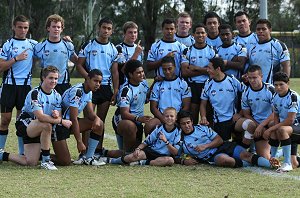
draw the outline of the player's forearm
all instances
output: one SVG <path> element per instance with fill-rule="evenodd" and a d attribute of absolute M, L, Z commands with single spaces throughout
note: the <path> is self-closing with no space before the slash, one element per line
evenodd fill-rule
<path fill-rule="evenodd" d="M 161 64 L 161 60 L 157 60 L 159 61 L 147 61 L 146 64 L 148 70 L 153 70 L 159 68 Z"/>
<path fill-rule="evenodd" d="M 218 134 L 213 140 L 213 141 L 207 144 L 207 148 L 216 148 L 222 145 L 223 144 L 223 140 Z"/>
<path fill-rule="evenodd" d="M 15 62 L 16 64 L 16 58 L 16 57 L 9 60 L 6 61 L 2 59 L 0 59 L 0 72 L 3 72 L 7 70 L 12 67 Z"/>
<path fill-rule="evenodd" d="M 71 119 L 72 123 L 71 129 L 73 134 L 77 142 L 77 143 L 81 143 L 82 142 L 82 138 L 80 132 L 79 122 L 78 122 L 77 118 L 72 120 Z"/>

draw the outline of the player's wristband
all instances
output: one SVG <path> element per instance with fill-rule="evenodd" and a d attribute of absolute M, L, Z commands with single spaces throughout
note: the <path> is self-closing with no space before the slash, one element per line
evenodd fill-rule
<path fill-rule="evenodd" d="M 12 58 L 15 60 L 16 63 L 17 61 L 16 57 Z"/>
<path fill-rule="evenodd" d="M 139 117 L 140 116 L 135 116 L 134 121 L 138 121 Z"/>
<path fill-rule="evenodd" d="M 136 150 L 141 150 L 141 148 L 137 147 Z"/>
<path fill-rule="evenodd" d="M 170 144 L 169 141 L 166 141 L 165 144 L 168 145 Z"/>

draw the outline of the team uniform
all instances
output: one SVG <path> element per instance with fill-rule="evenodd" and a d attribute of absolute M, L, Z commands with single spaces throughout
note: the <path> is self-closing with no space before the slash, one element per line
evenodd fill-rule
<path fill-rule="evenodd" d="M 21 113 L 17 119 L 16 124 L 17 131 L 21 137 L 23 137 L 24 144 L 37 143 L 41 142 L 40 141 L 40 137 L 31 138 L 27 135 L 27 131 L 26 130 L 28 126 L 32 120 L 37 119 L 34 115 L 34 111 L 41 110 L 42 110 L 44 115 L 45 114 L 51 116 L 52 116 L 52 111 L 55 110 L 61 111 L 61 97 L 59 93 L 55 90 L 54 90 L 49 94 L 44 92 L 41 87 L 36 87 L 28 93 Z"/>
<path fill-rule="evenodd" d="M 180 64 L 182 60 L 182 55 L 185 48 L 187 47 L 178 41 L 165 41 L 161 39 L 160 40 L 152 44 L 151 48 L 148 54 L 147 61 L 151 61 L 153 62 L 159 60 L 171 52 L 175 52 L 174 54 L 175 63 L 176 67 L 175 72 L 176 76 L 180 76 L 181 73 L 180 68 L 181 68 Z M 164 77 L 164 76 L 161 65 L 155 72 L 157 77 L 158 76 Z"/>
<path fill-rule="evenodd" d="M 190 65 L 194 65 L 200 67 L 206 67 L 209 63 L 210 59 L 214 58 L 216 54 L 214 48 L 208 45 L 207 45 L 203 48 L 198 48 L 194 45 L 184 51 L 183 58 L 182 62 L 186 62 Z M 204 86 L 205 81 L 209 78 L 208 75 L 198 75 L 200 76 L 195 76 L 187 78 L 188 82 L 189 87 L 190 86 L 192 94 L 192 98 L 191 102 L 197 104 L 201 103 L 200 102 L 200 98 L 201 92 Z"/>
<path fill-rule="evenodd" d="M 252 46 L 251 47 L 248 53 L 249 63 L 251 65 L 255 64 L 260 66 L 262 70 L 263 76 L 263 82 L 270 83 L 272 83 L 272 78 L 274 70 L 275 71 L 279 71 L 280 67 L 280 64 L 285 61 L 289 61 L 290 57 L 288 49 L 285 44 L 278 40 L 273 38 L 272 37 L 269 41 L 263 42 L 262 43 L 258 42 L 256 45 Z"/>
<path fill-rule="evenodd" d="M 172 80 L 168 80 L 164 79 L 163 81 L 157 82 L 154 84 L 150 97 L 149 101 L 154 101 L 158 103 L 158 108 L 161 113 L 163 113 L 166 108 L 171 107 L 175 108 L 178 113 L 181 110 L 182 106 L 182 102 L 184 98 L 190 98 L 191 96 L 191 92 L 185 80 L 184 80 L 179 77 L 175 78 L 177 79 Z"/>
<path fill-rule="evenodd" d="M 159 125 L 152 131 L 150 135 L 146 136 L 148 137 L 142 142 L 148 146 L 142 150 L 145 152 L 145 153 L 148 160 L 153 160 L 157 158 L 157 157 L 166 156 L 171 156 L 171 154 L 165 142 L 159 139 L 160 133 L 163 133 L 169 143 L 177 149 L 181 148 L 180 147 L 181 132 L 175 125 L 174 127 L 171 131 L 167 131 L 164 125 Z"/>
<path fill-rule="evenodd" d="M 187 47 L 188 47 L 192 46 L 195 42 L 195 40 L 193 36 L 189 34 L 188 36 L 180 36 L 176 33 L 174 36 L 175 40 L 176 40 L 183 44 Z"/>
<path fill-rule="evenodd" d="M 231 137 L 231 133 L 233 130 L 233 125 L 232 118 L 236 111 L 236 101 L 238 97 L 238 93 L 242 93 L 244 89 L 244 85 L 239 82 L 235 77 L 226 75 L 221 81 L 216 81 L 213 79 L 206 81 L 204 88 L 201 95 L 201 100 L 209 100 L 213 108 L 214 112 L 214 130 L 221 136 L 223 140 L 229 140 Z"/>
<path fill-rule="evenodd" d="M 122 119 L 121 116 L 120 112 L 120 108 L 125 107 L 129 107 L 130 111 L 130 113 L 136 116 L 140 117 L 144 115 L 144 105 L 146 102 L 146 96 L 148 92 L 149 88 L 146 80 L 142 82 L 137 86 L 133 85 L 129 83 L 125 84 L 119 91 L 119 93 L 117 99 L 117 110 L 116 110 L 112 120 L 112 124 L 115 131 L 116 132 L 117 130 L 117 126 Z M 143 127 L 141 122 L 135 122 L 135 125 L 136 123 L 138 129 L 137 138 L 140 142 L 142 139 L 143 131 Z M 116 133 L 118 143 L 120 149 L 124 148 L 123 147 L 122 142 L 122 137 Z"/>
<path fill-rule="evenodd" d="M 247 58 L 247 51 L 246 47 L 234 42 L 230 45 L 231 46 L 225 47 L 222 45 L 217 48 L 217 52 L 218 56 L 225 60 L 231 61 L 234 57 L 243 57 Z M 229 69 L 224 72 L 228 75 L 233 75 L 238 79 L 240 79 L 241 75 L 242 72 L 238 70 L 234 69 Z"/>
<path fill-rule="evenodd" d="M 95 92 L 93 94 L 92 102 L 95 104 L 101 104 L 107 101 L 110 101 L 113 94 L 111 89 L 112 81 L 111 67 L 114 62 L 117 62 L 117 57 L 118 53 L 117 50 L 113 44 L 109 42 L 107 43 L 101 43 L 99 42 L 95 39 L 94 39 L 88 43 L 79 53 L 79 57 L 84 58 L 86 58 L 85 66 L 87 71 L 90 71 L 94 69 L 99 69 L 103 74 L 103 78 L 101 84 L 101 89 L 99 89 Z"/>
<path fill-rule="evenodd" d="M 208 35 L 206 38 L 206 43 L 211 46 L 215 49 L 216 49 L 220 46 L 222 45 L 222 41 L 220 37 L 218 36 L 215 38 L 210 38 Z"/>
<path fill-rule="evenodd" d="M 3 73 L 2 87 L 1 100 L 1 113 L 13 112 L 12 111 L 15 105 L 17 110 L 21 110 L 24 104 L 26 96 L 31 89 L 31 83 L 32 73 L 31 73 L 33 61 L 33 53 L 34 47 L 37 43 L 37 41 L 30 39 L 21 39 L 11 38 L 4 43 L 0 54 L 0 58 L 6 61 L 11 59 L 17 56 L 27 49 L 26 53 L 28 54 L 28 58 L 24 60 L 16 62 L 12 65 L 12 67 Z"/>
<path fill-rule="evenodd" d="M 55 89 L 62 95 L 64 91 L 70 87 L 70 78 L 68 70 L 68 62 L 70 58 L 74 55 L 75 55 L 74 47 L 72 43 L 61 40 L 58 42 L 52 42 L 48 39 L 47 39 L 42 42 L 37 44 L 34 49 L 34 53 L 36 57 L 38 57 L 41 61 L 41 67 L 44 68 L 50 66 L 55 66 L 59 71 L 59 76 L 58 83 Z"/>

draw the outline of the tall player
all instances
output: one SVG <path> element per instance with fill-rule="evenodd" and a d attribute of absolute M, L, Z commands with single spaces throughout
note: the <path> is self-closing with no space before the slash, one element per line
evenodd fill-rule
<path fill-rule="evenodd" d="M 46 21 L 46 29 L 48 33 L 48 39 L 44 40 L 43 42 L 39 43 L 35 46 L 35 54 L 41 61 L 41 67 L 44 68 L 50 65 L 52 65 L 58 68 L 60 73 L 59 74 L 59 78 L 58 83 L 55 89 L 62 95 L 66 89 L 70 88 L 70 78 L 68 70 L 68 61 L 71 60 L 75 65 L 78 58 L 74 50 L 73 43 L 62 40 L 61 35 L 64 28 L 64 19 L 60 16 L 56 14 L 49 16 Z"/>
<path fill-rule="evenodd" d="M 190 15 L 186 12 L 180 12 L 177 18 L 177 31 L 175 35 L 174 35 L 176 40 L 188 47 L 192 46 L 195 42 L 194 38 L 189 32 L 192 27 L 192 19 Z"/>
<path fill-rule="evenodd" d="M 24 104 L 25 99 L 27 94 L 31 89 L 31 73 L 33 61 L 33 50 L 37 42 L 31 39 L 27 39 L 26 36 L 28 32 L 30 23 L 29 19 L 22 15 L 18 15 L 13 21 L 13 28 L 14 36 L 3 44 L 2 50 L 0 56 L 0 72 L 3 72 L 2 86 L 1 101 L 1 111 L 0 134 L 0 148 L 4 149 L 8 133 L 8 127 L 11 121 L 13 108 L 16 107 L 17 111 L 16 117 L 18 117 Z M 24 154 L 24 147 L 22 137 L 19 136 L 17 131 L 18 138 L 19 150 L 19 154 Z"/>

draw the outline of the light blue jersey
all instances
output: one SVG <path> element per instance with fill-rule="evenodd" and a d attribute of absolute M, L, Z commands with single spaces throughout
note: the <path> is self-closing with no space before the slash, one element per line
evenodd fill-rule
<path fill-rule="evenodd" d="M 244 85 L 237 80 L 234 76 L 227 76 L 225 73 L 225 76 L 223 80 L 219 81 L 217 81 L 213 79 L 206 81 L 204 88 L 201 95 L 201 99 L 204 100 L 209 100 L 213 108 L 214 112 L 214 122 L 216 123 L 230 120 L 236 112 L 235 104 L 236 104 L 238 96 L 237 98 L 239 92 L 242 93 L 244 89 Z"/>
<path fill-rule="evenodd" d="M 156 101 L 158 104 L 158 109 L 162 114 L 167 107 L 171 107 L 175 108 L 178 113 L 181 110 L 182 106 L 182 102 L 184 98 L 189 98 L 191 97 L 191 93 L 190 89 L 187 84 L 186 81 L 178 77 L 176 79 L 172 80 L 165 80 L 158 82 L 155 83 L 152 90 L 150 97 L 150 101 Z"/>
<path fill-rule="evenodd" d="M 73 86 L 65 91 L 62 97 L 62 104 L 63 114 L 63 118 L 68 119 L 70 119 L 70 107 L 74 107 L 78 109 L 78 115 L 81 113 L 88 103 L 92 101 L 92 92 L 90 91 L 88 92 L 84 90 L 84 85 L 81 83 L 78 84 Z"/>
<path fill-rule="evenodd" d="M 234 42 L 229 46 L 225 47 L 222 45 L 217 48 L 217 54 L 224 60 L 233 61 L 231 60 L 235 57 L 243 57 L 247 58 L 247 51 L 246 47 Z M 241 75 L 241 71 L 234 69 L 229 69 L 224 72 L 228 75 L 233 75 L 238 79 L 240 79 Z"/>
<path fill-rule="evenodd" d="M 206 160 L 212 156 L 217 150 L 217 148 L 208 148 L 200 152 L 196 151 L 195 149 L 198 145 L 202 145 L 206 144 L 211 143 L 218 134 L 213 130 L 210 127 L 202 125 L 194 125 L 194 131 L 189 134 L 184 134 L 183 132 L 183 151 L 184 153 L 192 156 L 195 157 Z"/>
<path fill-rule="evenodd" d="M 273 97 L 275 93 L 274 87 L 272 85 L 263 83 L 262 89 L 258 90 L 253 90 L 250 86 L 245 89 L 242 95 L 242 109 L 246 110 L 250 110 L 251 113 L 253 118 L 259 123 L 263 122 L 266 118 L 272 114 L 273 98 Z"/>
<path fill-rule="evenodd" d="M 211 46 L 215 49 L 216 49 L 220 46 L 222 45 L 222 41 L 220 37 L 218 36 L 215 38 L 210 38 L 208 35 L 206 38 L 206 43 Z"/>
<path fill-rule="evenodd" d="M 130 45 L 127 44 L 123 42 L 117 45 L 116 46 L 117 50 L 120 47 L 122 53 L 124 58 L 124 60 L 118 60 L 118 62 L 122 61 L 122 63 L 129 61 L 133 55 L 137 46 L 136 44 Z M 142 53 L 138 56 L 137 60 L 142 61 L 143 61 L 143 53 Z M 120 53 L 119 50 L 118 52 Z"/>
<path fill-rule="evenodd" d="M 280 64 L 285 61 L 289 61 L 290 59 L 290 55 L 288 49 L 285 44 L 276 39 L 272 38 L 270 40 L 262 43 L 258 43 L 250 48 L 248 55 L 250 65 L 251 65 L 255 64 L 260 66 L 262 70 L 263 76 L 263 82 L 270 83 L 272 83 L 273 69 L 277 67 L 280 67 Z"/>
<path fill-rule="evenodd" d="M 164 141 L 159 139 L 160 133 L 163 133 L 171 145 L 178 149 L 180 148 L 181 131 L 180 131 L 175 125 L 173 130 L 169 132 L 166 129 L 164 125 L 159 125 L 150 133 L 144 141 L 143 143 L 150 147 L 153 150 L 160 154 L 170 156 L 171 154 Z"/>
<path fill-rule="evenodd" d="M 111 72 L 112 64 L 117 61 L 117 57 L 118 53 L 117 50 L 113 44 L 109 42 L 107 43 L 101 43 L 99 42 L 95 39 L 94 39 L 88 43 L 80 52 L 78 56 L 82 58 L 86 58 L 86 60 L 85 65 L 88 72 L 94 69 L 100 69 L 103 74 L 103 79 L 101 83 L 103 85 L 111 85 L 112 83 L 112 76 Z"/>
<path fill-rule="evenodd" d="M 188 47 L 192 46 L 195 42 L 195 40 L 193 36 L 189 34 L 188 36 L 184 36 L 184 37 L 177 35 L 177 32 L 174 36 L 175 40 L 176 40 L 183 44 L 187 47 Z"/>
<path fill-rule="evenodd" d="M 25 52 L 28 54 L 27 59 L 16 62 L 12 65 L 12 67 L 3 73 L 3 81 L 1 81 L 5 84 L 16 85 L 31 85 L 31 79 L 32 75 L 31 70 L 32 72 L 33 56 L 34 47 L 37 43 L 37 41 L 30 39 L 21 39 L 11 38 L 4 43 L 0 54 L 0 59 L 7 61 L 17 56 L 23 52 L 24 50 L 28 50 Z"/>
<path fill-rule="evenodd" d="M 36 87 L 33 89 L 27 94 L 24 105 L 21 112 L 25 112 L 29 114 L 31 118 L 35 119 L 34 113 L 33 112 L 38 110 L 42 110 L 44 114 L 48 114 L 46 115 L 52 116 L 52 111 L 55 110 L 61 111 L 61 97 L 59 93 L 55 90 L 53 89 L 51 93 L 49 94 L 44 92 L 41 87 Z"/>
<path fill-rule="evenodd" d="M 214 58 L 216 54 L 214 48 L 208 45 L 207 45 L 203 48 L 198 48 L 194 45 L 190 47 L 189 46 L 188 50 L 185 50 L 182 62 L 186 62 L 190 65 L 192 65 L 200 67 L 207 67 L 210 61 L 210 59 Z M 189 82 L 198 83 L 205 83 L 205 81 L 209 78 L 208 75 L 201 75 L 197 76 L 189 77 L 188 80 Z"/>
<path fill-rule="evenodd" d="M 41 65 L 39 65 L 43 68 L 50 66 L 56 66 L 59 71 L 59 75 L 58 84 L 70 83 L 70 78 L 68 70 L 68 62 L 70 59 L 75 53 L 73 44 L 71 42 L 67 42 L 63 40 L 61 40 L 58 42 L 51 42 L 51 41 L 47 39 L 42 42 L 37 44 L 35 47 L 34 53 L 36 57 L 38 57 L 41 61 Z"/>
<path fill-rule="evenodd" d="M 274 112 L 279 115 L 280 122 L 282 122 L 288 117 L 288 113 L 296 113 L 296 117 L 295 120 L 296 122 L 297 118 L 300 118 L 300 108 L 299 110 L 300 104 L 300 99 L 299 94 L 292 90 L 289 90 L 286 95 L 281 97 L 276 93 L 273 100 L 274 108 Z"/>
<path fill-rule="evenodd" d="M 182 55 L 184 50 L 186 47 L 178 41 L 165 41 L 161 39 L 161 40 L 158 41 L 152 44 L 151 48 L 148 54 L 147 61 L 153 61 L 151 62 L 157 61 L 161 59 L 169 53 L 172 52 L 174 52 L 175 56 L 174 56 L 176 68 L 175 70 L 175 74 L 178 76 L 180 76 L 181 70 Z M 158 75 L 162 77 L 164 77 L 164 76 L 161 65 L 158 69 L 157 69 L 156 70 L 156 75 Z"/>

